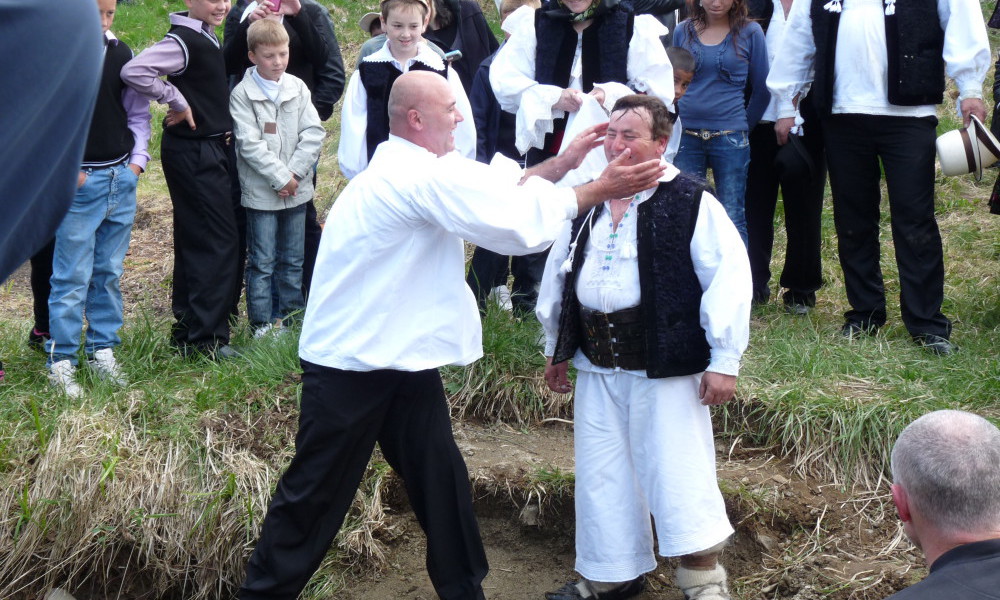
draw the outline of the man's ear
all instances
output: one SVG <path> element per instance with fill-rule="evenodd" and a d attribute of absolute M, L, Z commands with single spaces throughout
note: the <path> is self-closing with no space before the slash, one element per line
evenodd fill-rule
<path fill-rule="evenodd" d="M 423 129 L 422 118 L 420 111 L 414 108 L 412 108 L 407 111 L 407 123 L 411 130 L 419 131 Z"/>
<path fill-rule="evenodd" d="M 912 519 L 909 503 L 909 499 L 905 488 L 898 484 L 892 484 L 890 487 L 893 501 L 897 509 L 898 516 L 903 523 L 910 522 Z"/>

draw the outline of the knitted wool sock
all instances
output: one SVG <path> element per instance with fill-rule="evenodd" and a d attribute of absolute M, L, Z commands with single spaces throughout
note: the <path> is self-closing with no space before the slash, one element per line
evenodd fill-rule
<path fill-rule="evenodd" d="M 686 600 L 727 600 L 731 598 L 728 591 L 726 570 L 718 564 L 712 569 L 705 570 L 699 569 L 691 569 L 680 566 L 675 570 L 675 580 L 677 585 L 684 592 Z"/>

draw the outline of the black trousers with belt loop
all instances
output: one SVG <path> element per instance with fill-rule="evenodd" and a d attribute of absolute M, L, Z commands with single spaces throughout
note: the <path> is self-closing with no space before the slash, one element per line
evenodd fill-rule
<path fill-rule="evenodd" d="M 210 350 L 229 343 L 229 317 L 234 293 L 238 293 L 238 234 L 235 212 L 231 202 L 229 167 L 225 138 L 190 139 L 164 133 L 161 144 L 162 164 L 173 207 L 174 264 L 172 294 L 172 308 L 175 319 L 172 330 L 175 344 L 182 349 Z"/>
<path fill-rule="evenodd" d="M 260 538 L 247 568 L 247 577 L 238 595 L 241 600 L 294 600 L 320 564 L 338 532 L 353 501 L 377 441 L 387 462 L 402 478 L 411 505 L 427 537 L 427 569 L 438 596 L 445 600 L 483 600 L 481 584 L 489 569 L 473 508 L 467 468 L 453 437 L 449 411 L 440 376 L 436 370 L 412 372 L 385 370 L 362 372 L 339 370 L 302 361 L 303 381 L 300 419 L 295 456 L 280 480 L 262 526 Z"/>

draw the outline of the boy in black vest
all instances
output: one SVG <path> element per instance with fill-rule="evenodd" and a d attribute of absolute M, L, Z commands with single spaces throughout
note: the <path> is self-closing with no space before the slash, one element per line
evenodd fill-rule
<path fill-rule="evenodd" d="M 122 79 L 146 97 L 169 106 L 161 144 L 161 159 L 174 210 L 174 263 L 172 305 L 175 321 L 172 329 L 174 345 L 184 354 L 196 352 L 215 358 L 231 358 L 237 354 L 229 345 L 229 313 L 236 287 L 238 233 L 231 198 L 226 147 L 232 130 L 228 104 L 229 92 L 223 54 L 214 30 L 222 23 L 230 9 L 229 0 L 184 0 L 190 11 L 170 14 L 171 28 L 165 37 L 128 63 L 122 71 Z"/>
<path fill-rule="evenodd" d="M 719 202 L 696 180 L 669 166 L 658 185 L 628 198 L 610 200 L 574 220 L 551 246 L 536 310 L 545 331 L 546 383 L 556 393 L 570 392 L 567 361 L 571 357 L 577 370 L 574 435 L 576 468 L 576 569 L 583 578 L 545 595 L 549 600 L 624 599 L 639 595 L 645 587 L 644 575 L 656 568 L 650 513 L 654 518 L 660 555 L 680 557 L 675 581 L 688 600 L 729 600 L 727 576 L 717 559 L 733 531 L 717 483 L 710 406 L 724 404 L 733 397 L 741 356 L 748 343 L 752 277 L 742 240 Z M 673 114 L 653 95 L 629 95 L 614 104 L 603 147 L 609 161 L 630 151 L 629 161 L 641 162 L 662 157 L 672 130 Z"/>
<path fill-rule="evenodd" d="M 125 382 L 112 350 L 122 342 L 117 333 L 122 325 L 122 300 L 119 283 L 136 209 L 136 184 L 149 159 L 147 148 L 150 133 L 148 101 L 123 84 L 119 76 L 120 70 L 132 57 L 132 51 L 110 32 L 116 10 L 116 0 L 97 0 L 104 37 L 104 68 L 78 179 L 78 189 L 68 212 L 56 232 L 52 264 L 51 291 L 48 299 L 50 339 L 45 342 L 50 383 L 69 397 L 78 398 L 83 392 L 74 378 L 86 305 L 87 326 L 85 349 L 90 367 L 100 378 L 122 386 Z"/>
<path fill-rule="evenodd" d="M 382 22 L 387 38 L 383 48 L 361 60 L 356 71 L 351 75 L 343 103 L 338 158 L 341 173 L 350 180 L 366 168 L 378 145 L 389 137 L 388 97 L 394 81 L 401 75 L 411 70 L 423 70 L 435 72 L 446 78 L 456 96 L 456 110 L 465 117 L 471 115 L 471 108 L 461 81 L 454 69 L 431 49 L 422 36 L 428 25 L 431 14 L 429 0 L 382 0 L 381 5 Z M 456 149 L 466 157 L 473 158 L 475 154 L 476 136 L 474 123 L 470 119 L 458 124 L 455 131 Z"/>

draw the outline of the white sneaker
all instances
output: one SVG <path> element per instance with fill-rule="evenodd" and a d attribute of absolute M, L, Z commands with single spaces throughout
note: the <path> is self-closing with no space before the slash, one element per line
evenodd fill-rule
<path fill-rule="evenodd" d="M 79 384 L 75 381 L 75 375 L 76 369 L 68 358 L 50 365 L 49 370 L 48 377 L 50 384 L 71 399 L 78 399 L 83 395 L 83 391 Z"/>
<path fill-rule="evenodd" d="M 506 285 L 501 285 L 491 289 L 488 297 L 495 302 L 504 310 L 508 312 L 512 311 L 511 293 Z"/>
<path fill-rule="evenodd" d="M 121 387 L 127 385 L 127 381 L 118 366 L 112 348 L 104 348 L 96 351 L 91 359 L 88 359 L 88 366 L 103 380 L 116 386 Z"/>
<path fill-rule="evenodd" d="M 279 321 L 278 323 L 262 325 L 255 330 L 253 335 L 254 339 L 261 339 L 269 335 L 277 336 L 285 332 L 286 330 Z"/>

